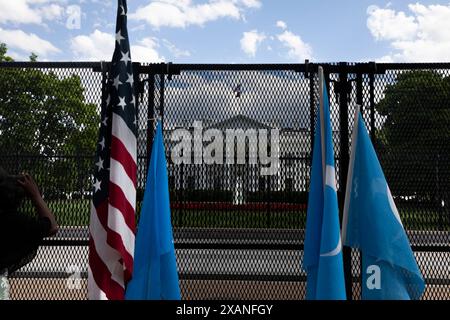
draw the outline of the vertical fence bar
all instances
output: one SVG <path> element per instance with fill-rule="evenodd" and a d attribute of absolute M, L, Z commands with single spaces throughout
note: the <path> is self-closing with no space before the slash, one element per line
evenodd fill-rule
<path fill-rule="evenodd" d="M 374 90 L 374 79 L 375 75 L 374 74 L 374 70 L 371 70 L 369 74 L 369 89 L 370 93 L 369 97 L 370 111 L 370 132 L 372 143 L 376 142 L 375 141 L 375 106 L 374 99 L 375 95 Z"/>
<path fill-rule="evenodd" d="M 146 155 L 148 158 L 146 162 L 146 170 L 145 178 L 147 175 L 147 173 L 152 145 L 154 134 L 154 129 L 155 115 L 154 108 L 155 108 L 154 104 L 155 92 L 154 94 L 155 86 L 155 76 L 153 73 L 149 73 L 148 86 L 148 101 L 147 105 L 148 109 L 147 112 L 147 151 Z"/>
<path fill-rule="evenodd" d="M 106 112 L 107 105 L 106 100 L 107 102 L 108 90 L 108 82 L 109 64 L 103 61 L 101 63 L 101 76 L 102 74 L 101 92 L 100 115 L 101 115 L 105 112 Z M 102 121 L 101 118 L 100 121 Z"/>
<path fill-rule="evenodd" d="M 138 141 L 137 146 L 137 164 L 139 168 L 139 157 L 140 159 L 139 140 L 140 136 L 139 129 L 139 113 L 141 106 L 141 98 L 144 92 L 144 87 L 145 87 L 144 83 L 140 81 L 141 64 L 137 62 L 133 62 L 132 66 L 133 68 L 133 84 L 132 89 L 135 102 L 134 104 L 135 112 L 135 135 Z M 139 170 L 137 168 L 137 177 L 139 177 Z M 137 182 L 137 186 L 139 185 Z"/>
<path fill-rule="evenodd" d="M 164 128 L 163 123 L 164 125 L 164 101 L 165 83 L 165 75 L 166 74 L 162 73 L 160 75 L 160 92 L 159 111 L 160 114 L 159 114 L 161 121 L 162 128 Z"/>
<path fill-rule="evenodd" d="M 361 106 L 361 110 L 363 110 L 363 94 L 362 77 L 362 73 L 357 73 L 356 78 L 356 103 Z"/>
<path fill-rule="evenodd" d="M 137 133 L 136 131 L 136 136 L 138 136 L 139 129 L 138 114 L 139 116 L 140 99 L 139 99 L 141 94 L 143 94 L 143 87 L 141 87 L 140 78 L 141 64 L 137 62 L 133 62 L 133 94 L 135 98 L 136 122 L 136 127 Z"/>
<path fill-rule="evenodd" d="M 310 92 L 310 143 L 311 141 L 310 148 L 310 153 L 312 154 L 314 146 L 314 142 L 315 130 L 314 131 L 315 125 L 315 105 L 314 92 L 315 94 L 314 85 L 314 72 L 310 72 L 309 74 L 310 86 L 309 88 Z M 310 156 L 309 159 L 309 165 L 311 169 L 312 163 L 312 156 Z"/>
<path fill-rule="evenodd" d="M 338 86 L 337 90 L 339 94 L 339 115 L 340 131 L 339 166 L 339 188 L 338 197 L 341 225 L 342 223 L 342 216 L 346 190 L 346 184 L 349 160 L 349 143 L 348 114 L 348 95 L 350 84 L 348 81 L 348 76 L 347 63 L 342 62 L 339 63 L 340 69 Z M 351 248 L 344 246 L 343 249 L 344 271 L 345 277 L 347 300 L 353 300 L 353 292 Z"/>

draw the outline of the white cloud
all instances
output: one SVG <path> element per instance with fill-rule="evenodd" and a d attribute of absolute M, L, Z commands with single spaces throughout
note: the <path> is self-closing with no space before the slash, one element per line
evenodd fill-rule
<path fill-rule="evenodd" d="M 242 37 L 240 41 L 241 47 L 241 48 L 247 55 L 251 57 L 255 57 L 258 47 L 259 44 L 266 39 L 266 36 L 262 33 L 258 33 L 258 31 L 256 30 L 252 30 L 248 32 L 244 32 Z"/>
<path fill-rule="evenodd" d="M 107 61 L 111 60 L 115 46 L 115 38 L 112 34 L 103 32 L 98 30 L 96 30 L 88 35 L 83 35 L 77 36 L 71 39 L 71 49 L 74 54 L 74 58 L 78 60 L 95 60 L 93 61 L 103 60 Z M 134 62 L 159 62 L 163 60 L 159 55 L 156 49 L 158 45 L 154 38 L 146 38 L 139 40 L 137 45 L 131 45 L 131 57 Z"/>
<path fill-rule="evenodd" d="M 29 6 L 28 1 L 24 0 L 13 0 L 15 1 L 7 0 L 0 0 L 0 23 L 6 23 L 10 22 L 19 23 L 26 23 L 41 24 L 42 20 L 41 16 L 34 10 Z"/>
<path fill-rule="evenodd" d="M 141 24 L 137 25 L 133 27 L 129 27 L 128 30 L 133 32 L 136 31 L 140 31 L 145 30 L 145 24 Z"/>
<path fill-rule="evenodd" d="M 0 23 L 35 24 L 42 25 L 44 20 L 53 20 L 61 18 L 64 14 L 64 8 L 57 3 L 65 3 L 65 0 L 0 0 Z"/>
<path fill-rule="evenodd" d="M 112 0 L 89 0 L 93 3 L 99 4 L 104 6 L 105 7 L 112 7 L 113 3 Z M 82 0 L 84 1 L 86 0 Z"/>
<path fill-rule="evenodd" d="M 191 56 L 191 53 L 187 50 L 183 50 L 179 48 L 172 43 L 168 40 L 167 39 L 163 39 L 162 41 L 164 45 L 175 58 L 186 57 L 187 57 Z"/>
<path fill-rule="evenodd" d="M 276 25 L 279 29 L 280 28 L 284 30 L 287 29 L 287 25 L 284 21 L 280 20 L 279 19 L 276 23 Z"/>
<path fill-rule="evenodd" d="M 6 43 L 8 47 L 16 50 L 20 50 L 25 52 L 25 54 L 29 54 L 32 52 L 43 58 L 47 57 L 48 55 L 55 54 L 60 52 L 60 50 L 48 41 L 41 38 L 35 34 L 31 33 L 26 33 L 21 30 L 7 30 L 0 28 L 0 38 L 2 42 Z"/>
<path fill-rule="evenodd" d="M 295 34 L 287 30 L 277 36 L 277 38 L 284 46 L 288 48 L 288 57 L 296 61 L 300 62 L 306 59 L 312 59 L 312 50 L 311 46 L 303 41 L 300 36 Z"/>
<path fill-rule="evenodd" d="M 164 57 L 160 56 L 157 50 L 158 46 L 159 46 L 156 38 L 152 38 L 148 37 L 150 38 L 145 38 L 140 40 L 137 45 L 131 45 L 131 52 L 133 61 L 140 62 L 162 62 L 165 60 Z"/>
<path fill-rule="evenodd" d="M 41 16 L 47 20 L 55 20 L 60 19 L 64 16 L 65 12 L 65 8 L 57 4 L 53 3 L 51 5 L 45 6 L 39 9 Z"/>
<path fill-rule="evenodd" d="M 67 0 L 24 0 L 27 2 L 31 4 L 38 4 L 51 3 L 49 2 L 56 3 L 67 3 Z"/>
<path fill-rule="evenodd" d="M 413 12 L 416 17 L 417 22 L 418 26 L 418 38 L 425 40 L 428 40 L 436 42 L 443 41 L 447 42 L 450 41 L 450 35 L 448 31 L 450 26 L 450 5 L 435 5 L 425 6 L 417 3 L 409 5 L 409 9 Z"/>
<path fill-rule="evenodd" d="M 432 5 L 426 6 L 419 3 L 408 5 L 409 15 L 403 12 L 396 12 L 390 9 L 385 9 L 374 6 L 369 7 L 368 12 L 367 26 L 376 40 L 381 40 L 388 41 L 392 49 L 391 53 L 377 60 L 409 62 L 450 61 L 450 32 L 450 5 Z"/>
<path fill-rule="evenodd" d="M 430 40 L 425 40 L 419 39 L 412 41 L 397 41 L 392 43 L 392 47 L 400 52 L 400 53 L 393 55 L 393 60 L 401 61 L 418 62 L 439 62 L 443 61 L 447 62 L 450 61 L 450 41 L 442 42 L 437 42 Z"/>
<path fill-rule="evenodd" d="M 411 39 L 417 33 L 417 26 L 414 17 L 408 16 L 403 12 L 396 13 L 393 9 L 383 9 L 376 6 L 370 6 L 367 10 L 368 17 L 367 21 L 367 25 L 373 36 L 378 40 L 404 40 Z"/>
<path fill-rule="evenodd" d="M 263 5 L 262 4 L 260 0 L 238 0 L 233 2 L 237 3 L 241 3 L 245 6 L 249 8 L 259 8 Z"/>
<path fill-rule="evenodd" d="M 89 35 L 80 35 L 75 37 L 71 39 L 71 43 L 70 47 L 75 56 L 79 60 L 110 60 L 113 54 L 115 42 L 115 37 L 111 34 L 102 32 L 97 29 Z"/>
<path fill-rule="evenodd" d="M 147 5 L 139 8 L 133 13 L 129 14 L 129 18 L 134 20 L 143 21 L 154 27 L 177 27 L 184 28 L 191 25 L 203 26 L 205 23 L 223 18 L 230 18 L 236 20 L 243 19 L 243 11 L 248 8 L 259 8 L 262 4 L 257 0 L 213 0 L 200 4 L 195 4 L 190 0 L 157 0 L 151 2 Z"/>

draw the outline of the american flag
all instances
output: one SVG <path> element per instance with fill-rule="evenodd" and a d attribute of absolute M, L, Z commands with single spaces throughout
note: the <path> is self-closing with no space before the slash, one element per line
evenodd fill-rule
<path fill-rule="evenodd" d="M 134 83 L 127 28 L 127 9 L 126 0 L 118 0 L 115 49 L 108 77 L 106 97 L 102 102 L 101 121 L 95 163 L 93 198 L 91 209 L 90 228 L 88 282 L 88 293 L 89 299 L 124 299 L 126 283 L 130 280 L 133 268 L 133 260 L 135 237 L 136 174 L 137 170 L 136 159 L 136 104 L 134 96 Z"/>

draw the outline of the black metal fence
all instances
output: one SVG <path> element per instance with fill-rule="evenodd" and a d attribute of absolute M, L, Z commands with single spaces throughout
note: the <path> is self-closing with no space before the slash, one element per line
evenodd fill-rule
<path fill-rule="evenodd" d="M 283 65 L 227 65 L 133 64 L 139 79 L 138 106 L 138 202 L 143 196 L 147 159 L 156 118 L 161 115 L 166 140 L 173 225 L 182 295 L 184 299 L 304 299 L 306 275 L 301 266 L 314 125 L 318 100 L 317 63 Z M 27 170 L 35 176 L 50 207 L 56 214 L 61 230 L 55 238 L 45 240 L 34 261 L 11 276 L 12 296 L 16 299 L 86 299 L 87 237 L 91 189 L 91 176 L 99 119 L 102 85 L 106 78 L 105 63 L 0 63 L 0 165 L 12 173 Z M 450 64 L 410 64 L 340 63 L 323 65 L 329 91 L 335 149 L 339 202 L 342 209 L 355 104 L 361 104 L 364 117 L 427 285 L 424 299 L 450 299 Z M 356 299 L 360 296 L 360 264 L 358 252 L 343 248 L 349 295 Z M 277 134 L 279 139 L 278 154 L 270 142 Z M 264 136 L 268 141 L 268 149 L 260 153 Z M 246 139 L 240 140 L 228 135 L 237 132 Z M 270 166 L 276 169 L 268 175 L 262 173 Z M 30 211 L 30 204 L 25 204 L 23 210 Z M 213 152 L 209 147 L 218 142 Z"/>

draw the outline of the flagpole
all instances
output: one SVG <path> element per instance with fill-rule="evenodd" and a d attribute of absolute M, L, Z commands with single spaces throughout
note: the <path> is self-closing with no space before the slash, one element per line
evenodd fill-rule
<path fill-rule="evenodd" d="M 319 109 L 320 121 L 321 137 L 322 169 L 323 185 L 325 186 L 326 177 L 326 173 L 325 168 L 326 170 L 325 161 L 326 157 L 325 152 L 325 132 L 324 109 L 324 76 L 323 67 L 319 65 L 318 69 L 319 83 Z"/>
<path fill-rule="evenodd" d="M 341 237 L 343 243 L 345 243 L 347 230 L 348 216 L 349 207 L 350 199 L 350 194 L 352 189 L 353 171 L 354 164 L 355 158 L 355 151 L 357 142 L 358 134 L 358 125 L 360 109 L 360 105 L 356 105 L 355 112 L 353 130 L 352 135 L 349 166 L 348 169 L 348 174 L 346 184 L 346 192 L 344 204 L 343 216 Z"/>

